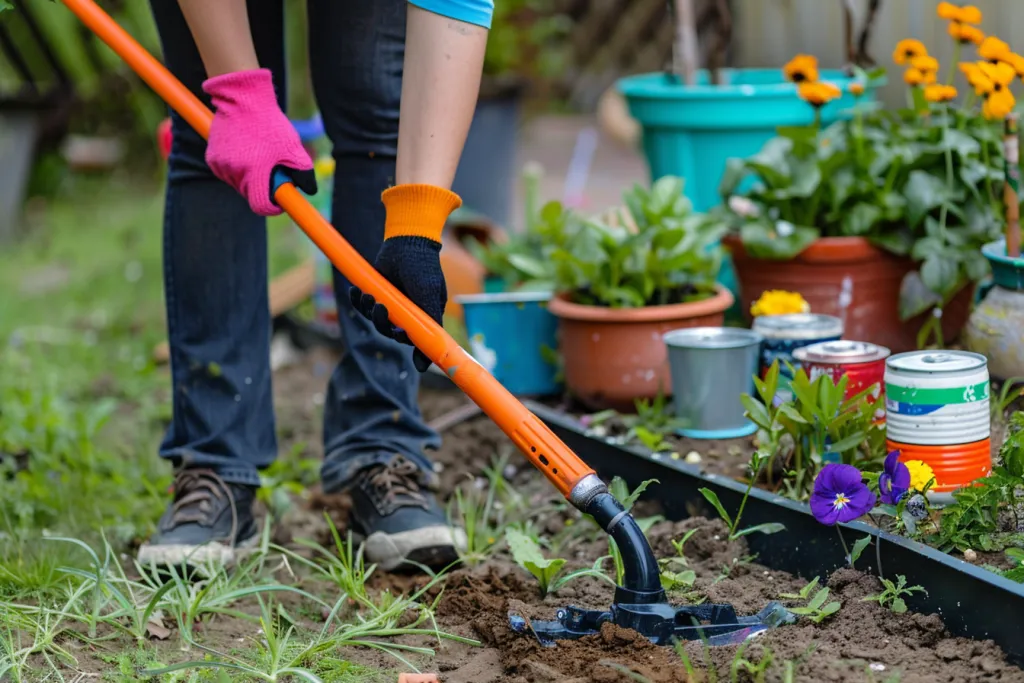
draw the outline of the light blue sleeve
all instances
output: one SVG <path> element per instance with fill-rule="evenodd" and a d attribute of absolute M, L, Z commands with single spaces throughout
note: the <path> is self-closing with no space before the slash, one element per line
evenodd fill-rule
<path fill-rule="evenodd" d="M 490 30 L 494 6 L 494 0 L 409 0 L 410 4 L 427 11 L 460 21 L 484 27 Z"/>

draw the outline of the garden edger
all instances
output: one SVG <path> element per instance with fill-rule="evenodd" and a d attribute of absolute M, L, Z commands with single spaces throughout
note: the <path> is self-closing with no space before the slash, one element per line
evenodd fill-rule
<path fill-rule="evenodd" d="M 607 622 L 635 630 L 655 643 L 667 644 L 676 639 L 701 639 L 713 644 L 738 642 L 777 625 L 791 622 L 796 618 L 778 603 L 771 603 L 758 614 L 740 618 L 731 605 L 671 606 L 661 585 L 659 565 L 642 530 L 597 475 L 544 424 L 486 370 L 446 332 L 376 271 L 302 195 L 283 173 L 275 174 L 274 199 L 351 283 L 386 306 L 392 323 L 404 330 L 415 346 L 423 352 L 502 429 L 531 463 L 581 512 L 591 515 L 615 541 L 625 568 L 623 585 L 617 587 L 609 611 L 579 609 L 571 606 L 558 610 L 555 621 L 531 621 L 509 614 L 510 627 L 517 632 L 532 632 L 543 644 L 595 634 Z M 214 116 L 211 111 L 92 0 L 63 0 L 64 4 L 194 128 L 206 139 Z"/>

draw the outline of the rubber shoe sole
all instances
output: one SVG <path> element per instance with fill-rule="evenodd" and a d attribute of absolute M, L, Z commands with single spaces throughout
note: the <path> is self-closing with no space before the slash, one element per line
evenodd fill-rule
<path fill-rule="evenodd" d="M 137 553 L 137 561 L 144 568 L 155 567 L 159 568 L 170 567 L 180 568 L 184 566 L 204 574 L 208 573 L 208 569 L 230 568 L 252 553 L 259 543 L 260 533 L 253 533 L 253 535 L 232 547 L 219 542 L 212 542 L 202 545 L 172 544 L 142 544 Z"/>
<path fill-rule="evenodd" d="M 364 555 L 368 563 L 374 564 L 383 571 L 392 572 L 407 563 L 418 563 L 434 569 L 440 569 L 446 567 L 459 559 L 459 551 L 467 548 L 467 538 L 464 530 L 443 525 L 436 525 L 395 533 L 374 532 L 363 540 Z M 406 564 L 410 569 L 414 565 Z"/>

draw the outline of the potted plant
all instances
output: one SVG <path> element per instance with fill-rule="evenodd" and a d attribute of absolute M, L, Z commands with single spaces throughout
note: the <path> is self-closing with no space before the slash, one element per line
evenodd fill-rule
<path fill-rule="evenodd" d="M 936 83 L 939 65 L 920 42 L 907 40 L 897 45 L 896 61 L 905 64 L 911 107 L 896 113 L 858 104 L 853 119 L 821 127 L 821 107 L 838 95 L 833 88 L 801 85 L 799 91 L 817 117 L 813 125 L 783 130 L 755 155 L 743 160 L 731 160 L 722 182 L 722 195 L 729 200 L 720 212 L 729 218 L 731 233 L 726 239 L 739 277 L 744 310 L 766 290 L 783 289 L 802 293 L 814 311 L 843 318 L 846 338 L 878 343 L 897 352 L 917 348 L 937 338 L 939 345 L 961 332 L 972 302 L 973 285 L 989 273 L 980 247 L 999 236 L 1002 226 L 1003 154 L 999 127 L 989 119 L 1006 115 L 991 110 L 989 92 L 999 87 L 990 78 L 972 84 L 982 100 L 973 95 L 962 106 L 953 105 L 956 87 Z M 745 192 L 738 190 L 741 179 L 755 177 L 757 184 Z"/>
<path fill-rule="evenodd" d="M 453 190 L 462 197 L 465 206 L 501 226 L 507 226 L 511 220 L 510 209 L 522 104 L 528 85 L 532 79 L 560 70 L 563 45 L 558 39 L 567 33 L 567 18 L 555 12 L 555 0 L 510 0 L 495 3 L 491 29 L 488 35 L 480 93 L 476 110 L 453 184 Z"/>
<path fill-rule="evenodd" d="M 554 265 L 555 293 L 549 309 L 559 320 L 560 346 L 567 388 L 589 408 L 632 410 L 636 399 L 649 399 L 671 393 L 671 382 L 663 333 L 685 327 L 720 326 L 734 298 L 728 290 L 715 283 L 722 253 L 718 243 L 726 229 L 720 222 L 692 211 L 691 203 L 683 194 L 683 180 L 670 175 L 657 181 L 650 189 L 635 187 L 624 195 L 625 204 L 601 218 L 586 219 L 553 201 L 544 207 L 538 229 L 544 238 L 546 256 Z"/>
<path fill-rule="evenodd" d="M 643 150 L 653 181 L 668 174 L 685 177 L 687 194 L 697 211 L 706 211 L 719 203 L 718 186 L 728 158 L 753 155 L 782 126 L 804 126 L 812 121 L 812 114 L 797 96 L 797 83 L 793 82 L 791 69 L 747 69 L 721 68 L 731 39 L 731 22 L 727 3 L 707 3 L 709 12 L 725 12 L 717 17 L 692 17 L 689 10 L 692 0 L 675 0 L 678 39 L 675 48 L 676 62 L 671 70 L 628 76 L 618 82 L 618 89 L 626 99 L 631 116 L 640 124 Z M 848 89 L 854 78 L 848 70 L 819 70 L 816 59 L 809 57 L 803 60 L 805 69 L 801 76 L 821 76 L 838 85 L 843 94 L 819 112 L 826 125 L 845 116 L 844 110 L 854 105 L 854 96 Z M 717 35 L 709 41 L 708 70 L 697 69 L 695 23 L 718 26 Z M 850 61 L 869 62 L 870 58 L 851 47 L 848 52 Z M 865 46 L 873 19 L 867 19 L 858 43 Z M 873 98 L 873 85 L 861 97 Z M 848 27 L 847 35 L 853 36 L 852 27 Z"/>

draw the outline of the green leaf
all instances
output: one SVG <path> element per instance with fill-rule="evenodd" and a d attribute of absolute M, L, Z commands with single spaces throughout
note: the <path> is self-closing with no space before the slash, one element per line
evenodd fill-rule
<path fill-rule="evenodd" d="M 908 220 L 912 228 L 917 226 L 928 212 L 938 207 L 949 198 L 949 192 L 944 181 L 921 170 L 915 170 L 910 173 L 904 192 L 907 202 Z"/>
<path fill-rule="evenodd" d="M 823 617 L 829 616 L 838 612 L 841 607 L 841 603 L 837 601 L 833 601 L 821 607 L 819 614 Z"/>
<path fill-rule="evenodd" d="M 726 163 L 726 167 L 719 184 L 719 194 L 726 203 L 729 197 L 735 194 L 737 188 L 741 182 L 749 172 L 744 160 L 740 158 L 729 158 Z"/>
<path fill-rule="evenodd" d="M 863 552 L 872 542 L 872 537 L 869 535 L 865 535 L 856 541 L 853 545 L 850 556 L 851 566 L 860 558 Z"/>
<path fill-rule="evenodd" d="M 699 491 L 718 512 L 723 520 L 731 528 L 733 523 L 732 519 L 723 506 L 715 492 L 707 488 L 700 488 Z"/>
<path fill-rule="evenodd" d="M 787 196 L 794 198 L 804 198 L 812 196 L 819 186 L 822 179 L 821 171 L 815 159 L 809 159 L 792 164 L 791 180 L 784 192 Z"/>
<path fill-rule="evenodd" d="M 944 129 L 942 144 L 943 148 L 949 148 L 958 155 L 962 157 L 972 156 L 980 153 L 981 145 L 974 137 L 967 133 L 962 131 L 950 128 Z"/>
<path fill-rule="evenodd" d="M 818 591 L 808 604 L 807 606 L 811 609 L 817 610 L 824 604 L 829 596 L 830 590 L 827 586 Z"/>
<path fill-rule="evenodd" d="M 765 405 L 747 394 L 741 394 L 740 400 L 746 410 L 746 415 L 757 425 L 763 429 L 770 430 L 772 423 L 771 418 Z"/>
<path fill-rule="evenodd" d="M 809 424 L 807 420 L 801 415 L 791 403 L 784 403 L 778 407 L 778 412 L 787 418 L 799 424 Z"/>
<path fill-rule="evenodd" d="M 768 535 L 780 532 L 785 530 L 785 524 L 774 522 L 768 522 L 748 527 L 736 532 L 732 537 L 737 538 L 754 533 L 760 533 Z"/>
<path fill-rule="evenodd" d="M 533 278 L 544 278 L 550 276 L 550 271 L 547 265 L 546 265 L 537 258 L 523 254 L 517 254 L 513 253 L 508 255 L 508 262 L 514 267 L 525 274 Z"/>
<path fill-rule="evenodd" d="M 828 450 L 838 453 L 843 453 L 857 447 L 866 440 L 866 433 L 862 431 L 858 431 L 828 445 Z"/>
<path fill-rule="evenodd" d="M 860 236 L 868 234 L 882 218 L 882 210 L 878 207 L 872 204 L 860 202 L 847 212 L 843 214 L 842 222 L 843 234 L 853 236 Z"/>
<path fill-rule="evenodd" d="M 957 283 L 958 266 L 954 261 L 942 255 L 934 255 L 927 258 L 922 265 L 920 270 L 921 280 L 928 289 L 940 295 L 954 287 Z"/>
<path fill-rule="evenodd" d="M 891 611 L 898 614 L 905 613 L 907 610 L 907 606 L 904 599 L 898 597 L 893 600 Z"/>
<path fill-rule="evenodd" d="M 745 249 L 756 258 L 779 260 L 789 260 L 809 247 L 820 235 L 820 231 L 814 228 L 799 226 L 783 221 L 773 224 L 759 221 L 744 224 L 739 231 Z"/>

